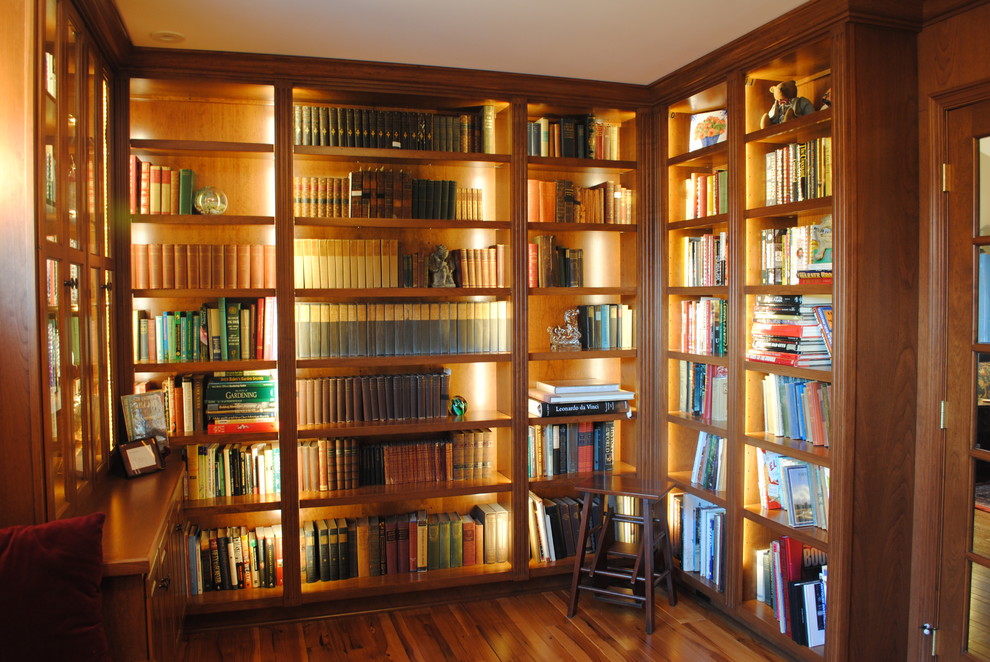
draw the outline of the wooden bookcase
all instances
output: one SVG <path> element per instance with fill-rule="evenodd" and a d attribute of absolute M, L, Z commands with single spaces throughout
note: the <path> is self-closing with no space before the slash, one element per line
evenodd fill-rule
<path fill-rule="evenodd" d="M 199 528 L 282 526 L 285 578 L 282 587 L 209 592 L 189 597 L 189 613 L 202 615 L 279 606 L 295 606 L 508 581 L 570 572 L 569 563 L 530 565 L 526 510 L 529 489 L 547 496 L 573 495 L 575 473 L 529 482 L 526 462 L 528 426 L 542 423 L 613 422 L 615 471 L 635 472 L 642 434 L 634 415 L 531 419 L 526 412 L 526 388 L 536 379 L 602 376 L 639 392 L 638 325 L 625 348 L 551 352 L 546 327 L 562 323 L 564 309 L 581 304 L 621 304 L 638 315 L 641 272 L 636 201 L 622 211 L 625 223 L 526 223 L 526 178 L 569 179 L 587 188 L 607 181 L 635 191 L 640 186 L 635 110 L 528 103 L 521 99 L 370 92 L 326 85 L 277 86 L 219 80 L 133 78 L 130 82 L 130 155 L 157 165 L 194 170 L 197 188 L 209 184 L 226 192 L 230 208 L 222 215 L 132 213 L 129 226 L 133 244 L 275 245 L 276 279 L 262 287 L 130 287 L 127 314 L 196 309 L 221 297 L 249 300 L 267 296 L 277 309 L 277 350 L 262 360 L 168 362 L 140 359 L 129 346 L 126 373 L 135 383 L 228 370 L 276 370 L 279 395 L 279 432 L 216 435 L 178 433 L 170 440 L 175 450 L 213 443 L 278 445 L 281 465 L 281 494 L 186 499 L 185 516 Z M 413 573 L 307 583 L 295 543 L 304 524 L 319 519 L 399 516 L 416 511 L 469 513 L 474 505 L 497 502 L 511 513 L 508 561 Z M 467 480 L 370 485 L 349 489 L 319 489 L 302 476 L 304 445 L 345 437 L 361 447 L 380 442 L 428 439 L 481 429 L 491 431 L 490 473 Z M 449 371 L 449 394 L 465 397 L 469 410 L 458 418 L 444 408 L 439 418 L 339 421 L 309 419 L 306 384 L 322 378 L 430 373 Z M 461 151 L 420 144 L 413 149 L 373 146 L 302 138 L 302 112 L 318 116 L 324 108 L 374 129 L 376 118 L 484 115 L 491 121 L 488 138 Z M 608 158 L 528 157 L 523 150 L 527 118 L 547 114 L 592 114 L 615 124 L 616 147 Z M 526 257 L 530 240 L 539 233 L 554 233 L 586 253 L 584 287 L 528 287 Z M 458 189 L 480 189 L 480 203 L 444 218 L 422 218 L 418 210 L 388 208 L 383 187 L 403 180 L 452 180 Z M 454 252 L 500 246 L 495 282 L 429 288 L 428 259 L 440 243 Z M 472 347 L 418 346 L 419 329 L 471 312 L 494 321 Z M 337 314 L 367 323 L 369 348 L 336 351 L 317 339 L 315 319 L 337 319 Z M 346 199 L 369 200 L 367 214 L 342 216 L 320 198 L 320 179 L 341 181 Z M 144 285 L 140 251 L 132 256 L 131 279 Z M 396 333 L 384 346 L 381 330 L 387 323 Z M 370 185 L 382 195 L 362 196 Z"/>
<path fill-rule="evenodd" d="M 870 375 L 901 364 L 912 345 L 912 289 L 879 272 L 874 260 L 895 250 L 912 250 L 909 238 L 899 237 L 900 226 L 910 218 L 910 206 L 895 198 L 897 186 L 911 186 L 914 169 L 881 169 L 897 181 L 880 185 L 865 156 L 903 150 L 887 127 L 874 139 L 868 131 L 870 100 L 850 99 L 851 90 L 877 74 L 875 65 L 854 48 L 910 50 L 906 33 L 842 22 L 810 29 L 799 39 L 794 25 L 782 43 L 762 53 L 755 44 L 733 44 L 664 81 L 666 130 L 660 151 L 660 241 L 666 266 L 662 294 L 665 319 L 660 366 L 667 373 L 661 398 L 668 406 L 662 429 L 663 471 L 680 492 L 724 509 L 722 585 L 693 572 L 679 571 L 680 580 L 797 659 L 869 659 L 871 635 L 859 620 L 869 603 L 877 607 L 870 617 L 874 631 L 897 626 L 864 587 L 879 586 L 876 566 L 869 570 L 868 556 L 889 548 L 866 525 L 888 510 L 888 501 L 876 495 L 897 493 L 907 478 L 890 468 L 882 452 L 910 452 L 912 432 L 888 412 L 899 406 L 913 407 L 913 395 L 883 385 Z M 756 552 L 786 535 L 828 558 L 828 605 L 826 645 L 809 648 L 782 634 L 772 609 L 757 599 Z M 747 359 L 757 299 L 762 295 L 831 295 L 834 308 L 835 338 L 831 367 L 793 367 Z M 761 275 L 762 231 L 808 226 L 832 218 L 834 284 L 766 284 Z M 759 482 L 760 453 L 777 453 L 830 473 L 827 528 L 790 526 L 786 511 L 767 509 L 761 501 Z M 774 435 L 765 422 L 763 380 L 769 375 L 819 382 L 831 388 L 830 445 Z M 767 199 L 767 154 L 784 145 L 832 140 L 830 189 L 814 198 L 781 202 Z M 725 356 L 697 348 L 687 352 L 682 340 L 683 301 L 712 297 L 727 304 Z M 719 417 L 685 412 L 680 394 L 687 363 L 723 378 L 726 408 Z M 691 237 L 710 235 L 727 239 L 725 282 L 687 280 L 683 266 Z M 700 432 L 724 438 L 724 488 L 705 489 L 690 479 Z M 769 86 L 792 78 L 816 109 L 811 114 L 761 128 L 761 118 L 773 102 Z M 689 211 L 685 183 L 695 173 L 710 175 L 727 170 L 722 190 L 728 204 L 699 214 Z M 726 110 L 726 140 L 709 146 L 690 146 L 691 115 Z M 892 334 L 890 347 L 883 347 L 880 329 L 889 326 L 881 317 L 902 305 L 889 324 L 904 324 L 904 333 Z M 827 92 L 850 103 L 823 108 L 822 97 Z M 889 560 L 903 572 L 909 555 L 892 555 Z M 890 535 L 903 538 L 906 530 L 892 525 Z M 868 180 L 877 196 L 866 204 Z M 897 129 L 913 135 L 907 119 Z M 737 61 L 734 67 L 715 66 L 718 62 Z M 767 27 L 765 38 L 772 39 L 775 27 Z"/>

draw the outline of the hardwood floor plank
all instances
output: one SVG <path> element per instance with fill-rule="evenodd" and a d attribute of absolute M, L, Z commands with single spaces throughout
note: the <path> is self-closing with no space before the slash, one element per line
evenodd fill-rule
<path fill-rule="evenodd" d="M 297 622 L 190 632 L 181 662 L 459 662 L 541 662 L 552 661 L 595 662 L 785 662 L 788 658 L 756 638 L 727 617 L 690 594 L 681 596 L 677 606 L 669 607 L 664 596 L 657 596 L 655 633 L 647 636 L 642 610 L 600 602 L 587 594 L 581 597 L 575 617 L 566 617 L 569 595 L 567 589 L 486 600 L 332 617 Z"/>

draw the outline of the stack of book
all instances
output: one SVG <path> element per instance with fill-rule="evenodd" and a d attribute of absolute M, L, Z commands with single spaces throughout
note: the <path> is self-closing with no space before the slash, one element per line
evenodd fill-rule
<path fill-rule="evenodd" d="M 256 432 L 264 432 L 277 431 L 277 408 L 276 385 L 272 376 L 263 374 L 253 375 L 214 376 L 206 385 L 204 395 L 207 433 Z"/>
<path fill-rule="evenodd" d="M 536 562 L 553 562 L 575 555 L 580 541 L 579 533 L 581 512 L 581 503 L 572 497 L 560 497 L 546 498 L 529 491 L 529 533 L 531 557 Z"/>
<path fill-rule="evenodd" d="M 754 310 L 752 330 L 752 346 L 747 351 L 747 359 L 791 366 L 812 367 L 827 367 L 831 365 L 831 354 L 816 316 L 816 306 L 831 304 L 831 295 L 799 295 L 758 295 Z"/>
<path fill-rule="evenodd" d="M 559 380 L 536 381 L 535 388 L 529 389 L 529 412 L 531 416 L 542 417 L 621 413 L 628 413 L 630 409 L 630 402 L 635 396 L 634 392 L 621 389 L 619 384 L 597 379 L 565 379 Z"/>

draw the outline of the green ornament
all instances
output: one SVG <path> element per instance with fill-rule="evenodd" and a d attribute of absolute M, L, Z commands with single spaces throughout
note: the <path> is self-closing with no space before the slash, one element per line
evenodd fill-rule
<path fill-rule="evenodd" d="M 461 416 L 466 413 L 468 406 L 467 400 L 463 396 L 457 395 L 451 398 L 449 405 L 449 412 L 455 416 Z"/>

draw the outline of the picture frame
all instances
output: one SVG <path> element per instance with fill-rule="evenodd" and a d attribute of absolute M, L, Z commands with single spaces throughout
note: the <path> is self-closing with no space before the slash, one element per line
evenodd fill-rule
<path fill-rule="evenodd" d="M 169 454 L 168 426 L 166 417 L 164 391 L 160 390 L 151 390 L 141 393 L 121 395 L 121 402 L 127 440 L 132 441 L 144 439 L 151 437 L 156 440 L 160 455 L 165 456 Z"/>
<path fill-rule="evenodd" d="M 166 467 L 155 436 L 119 443 L 117 448 L 125 476 L 129 478 L 159 471 Z"/>
<path fill-rule="evenodd" d="M 817 515 L 812 487 L 809 467 L 804 464 L 786 465 L 783 469 L 784 486 L 787 491 L 788 517 L 790 525 L 795 528 L 813 526 L 817 526 Z"/>
<path fill-rule="evenodd" d="M 718 109 L 705 112 L 692 114 L 690 118 L 689 131 L 689 151 L 693 151 L 725 141 L 727 137 L 727 109 Z"/>

